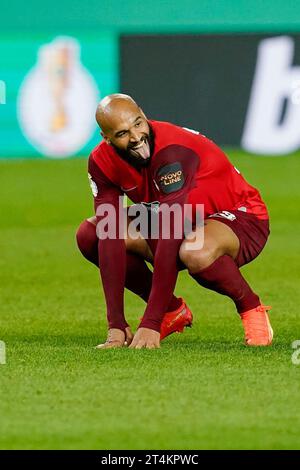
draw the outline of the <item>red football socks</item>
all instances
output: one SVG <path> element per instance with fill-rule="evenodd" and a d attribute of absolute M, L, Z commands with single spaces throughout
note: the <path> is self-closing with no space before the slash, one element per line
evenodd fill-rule
<path fill-rule="evenodd" d="M 252 290 L 241 274 L 238 267 L 233 259 L 229 256 L 223 255 L 206 268 L 195 274 L 190 274 L 198 283 L 204 287 L 229 297 L 233 300 L 239 313 L 243 313 L 260 305 L 260 299 Z"/>

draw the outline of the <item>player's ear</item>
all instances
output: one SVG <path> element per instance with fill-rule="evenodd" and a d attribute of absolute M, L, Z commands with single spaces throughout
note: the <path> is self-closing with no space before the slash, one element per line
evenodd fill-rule
<path fill-rule="evenodd" d="M 103 138 L 106 142 L 106 143 L 110 145 L 110 143 L 111 143 L 109 138 L 103 133 L 103 131 L 100 132 L 100 133 Z"/>

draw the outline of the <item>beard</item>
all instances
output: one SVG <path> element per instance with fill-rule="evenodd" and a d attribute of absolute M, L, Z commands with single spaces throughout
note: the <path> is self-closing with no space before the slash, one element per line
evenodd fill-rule
<path fill-rule="evenodd" d="M 111 143 L 114 148 L 121 158 L 128 162 L 132 166 L 139 170 L 148 166 L 149 166 L 154 147 L 154 134 L 149 124 L 149 135 L 144 135 L 142 139 L 145 143 L 144 145 L 149 146 L 149 157 L 144 158 L 144 157 L 139 155 L 138 152 L 134 152 L 134 148 L 130 148 L 129 145 L 126 150 L 122 150 L 118 148 L 118 147 Z"/>

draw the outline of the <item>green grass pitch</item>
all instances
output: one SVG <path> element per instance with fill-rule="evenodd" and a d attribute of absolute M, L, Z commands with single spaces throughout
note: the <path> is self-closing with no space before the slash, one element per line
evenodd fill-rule
<path fill-rule="evenodd" d="M 0 339 L 6 343 L 7 363 L 0 366 L 0 449 L 299 449 L 300 417 L 298 400 L 300 367 L 292 364 L 292 342 L 300 338 L 299 318 L 300 226 L 300 155 L 275 158 L 250 156 L 237 151 L 228 151 L 231 159 L 250 182 L 259 188 L 270 209 L 272 234 L 264 251 L 257 260 L 242 270 L 244 274 L 265 303 L 272 305 L 271 319 L 275 334 L 274 345 L 268 348 L 247 349 L 243 344 L 243 329 L 230 300 L 201 288 L 184 272 L 179 275 L 176 292 L 186 298 L 194 313 L 194 327 L 181 335 L 173 335 L 164 341 L 160 350 L 150 351 L 117 350 L 97 351 L 93 347 L 106 337 L 105 311 L 103 294 L 96 268 L 83 259 L 75 247 L 74 233 L 81 220 L 92 214 L 92 199 L 86 176 L 86 161 L 82 159 L 55 161 L 5 161 L 0 164 Z M 126 296 L 127 317 L 134 329 L 143 311 L 144 303 L 129 292 Z"/>

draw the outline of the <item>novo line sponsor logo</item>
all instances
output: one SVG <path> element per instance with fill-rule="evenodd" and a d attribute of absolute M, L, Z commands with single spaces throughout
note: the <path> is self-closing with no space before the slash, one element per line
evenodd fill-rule
<path fill-rule="evenodd" d="M 184 177 L 181 165 L 180 163 L 174 163 L 172 164 L 166 165 L 159 170 L 158 175 L 159 181 L 158 181 L 160 189 L 165 193 L 170 193 L 178 190 L 182 188 L 184 184 Z"/>

